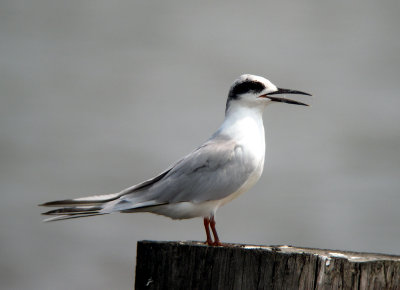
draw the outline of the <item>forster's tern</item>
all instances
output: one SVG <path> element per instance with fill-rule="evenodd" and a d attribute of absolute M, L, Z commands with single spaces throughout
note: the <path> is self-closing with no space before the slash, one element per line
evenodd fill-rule
<path fill-rule="evenodd" d="M 116 193 L 49 202 L 42 204 L 42 206 L 57 207 L 61 208 L 49 211 L 43 214 L 55 216 L 44 221 L 51 221 L 107 214 L 118 212 L 126 213 L 141 212 L 149 212 L 166 216 L 175 219 L 185 219 L 203 216 L 208 245 L 221 245 L 215 226 L 215 215 L 218 208 L 246 191 L 254 185 L 260 177 L 264 167 L 265 145 L 265 140 L 262 114 L 266 106 L 274 102 L 280 102 L 307 106 L 307 104 L 277 96 L 279 94 L 294 94 L 311 95 L 300 91 L 279 88 L 263 77 L 246 74 L 239 77 L 231 86 L 226 104 L 225 119 L 217 131 L 202 145 L 155 177 Z M 212 241 L 210 228 L 214 237 Z"/>

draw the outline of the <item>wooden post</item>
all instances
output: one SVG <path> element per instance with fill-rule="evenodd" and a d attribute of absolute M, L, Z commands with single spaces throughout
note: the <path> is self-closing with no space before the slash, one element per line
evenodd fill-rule
<path fill-rule="evenodd" d="M 299 248 L 288 246 L 257 246 L 230 244 L 223 247 L 217 247 L 207 246 L 199 242 L 171 242 L 139 241 L 137 248 L 137 257 L 135 289 L 252 289 L 400 289 L 400 256 L 351 252 L 345 251 Z"/>

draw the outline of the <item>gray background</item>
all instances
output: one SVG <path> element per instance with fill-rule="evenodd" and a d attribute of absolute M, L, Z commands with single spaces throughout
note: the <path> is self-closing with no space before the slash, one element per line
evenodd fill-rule
<path fill-rule="evenodd" d="M 45 201 L 91 194 L 115 192 L 155 175 L 209 137 L 222 121 L 226 97 L 230 84 L 242 73 L 262 74 L 280 87 L 303 90 L 314 94 L 312 98 L 296 98 L 313 104 L 311 108 L 278 104 L 268 107 L 264 115 L 267 141 L 267 158 L 264 173 L 259 183 L 248 193 L 218 211 L 218 229 L 223 241 L 259 244 L 279 244 L 400 254 L 400 209 L 400 112 L 399 80 L 400 70 L 400 1 L 276 1 L 242 2 L 136 1 L 89 1 L 1 0 L 0 5 L 0 180 L 1 192 L 0 215 L 0 289 L 131 289 L 134 282 L 136 241 L 143 239 L 168 240 L 205 240 L 201 219 L 175 221 L 148 214 L 115 215 L 49 224 L 41 223 L 40 209 L 35 205 Z"/>

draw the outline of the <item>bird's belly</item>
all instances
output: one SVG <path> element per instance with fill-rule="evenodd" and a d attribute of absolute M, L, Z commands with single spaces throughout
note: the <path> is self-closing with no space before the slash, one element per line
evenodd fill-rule
<path fill-rule="evenodd" d="M 208 201 L 199 203 L 187 202 L 181 202 L 169 204 L 158 206 L 152 209 L 151 212 L 157 214 L 169 217 L 173 219 L 188 219 L 198 217 L 207 217 L 213 214 L 219 206 L 221 200 L 212 200 Z"/>

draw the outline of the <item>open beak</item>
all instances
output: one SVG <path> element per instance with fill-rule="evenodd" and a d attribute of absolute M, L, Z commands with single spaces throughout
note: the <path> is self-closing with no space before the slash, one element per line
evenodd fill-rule
<path fill-rule="evenodd" d="M 268 98 L 272 101 L 276 102 L 280 102 L 292 104 L 307 106 L 309 106 L 309 105 L 304 103 L 289 99 L 288 99 L 281 97 L 271 97 L 271 95 L 282 94 L 298 94 L 311 96 L 312 95 L 301 91 L 300 91 L 288 89 L 278 88 L 278 90 L 274 92 L 269 93 L 264 95 L 262 95 L 259 97 Z"/>

